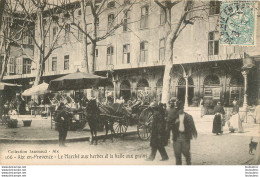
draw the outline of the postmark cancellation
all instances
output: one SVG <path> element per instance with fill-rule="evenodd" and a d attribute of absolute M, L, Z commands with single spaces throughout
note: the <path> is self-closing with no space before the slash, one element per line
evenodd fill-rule
<path fill-rule="evenodd" d="M 220 44 L 224 44 L 246 46 L 255 46 L 256 42 L 256 4 L 255 2 L 245 1 L 225 2 L 223 1 L 221 5 L 220 27 Z"/>

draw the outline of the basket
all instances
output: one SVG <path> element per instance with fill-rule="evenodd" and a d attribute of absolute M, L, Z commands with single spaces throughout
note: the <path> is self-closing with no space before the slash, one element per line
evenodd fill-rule
<path fill-rule="evenodd" d="M 31 125 L 32 120 L 22 120 L 24 125 L 24 127 L 30 127 Z"/>
<path fill-rule="evenodd" d="M 17 128 L 17 126 L 18 120 L 16 119 L 12 119 L 8 120 L 8 125 L 7 123 L 8 127 L 9 128 Z"/>

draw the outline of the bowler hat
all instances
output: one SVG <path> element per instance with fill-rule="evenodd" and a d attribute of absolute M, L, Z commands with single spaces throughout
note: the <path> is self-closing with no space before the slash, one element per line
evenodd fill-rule
<path fill-rule="evenodd" d="M 171 98 L 169 101 L 169 103 L 173 103 L 177 100 L 175 98 Z"/>
<path fill-rule="evenodd" d="M 154 107 L 158 106 L 157 102 L 153 101 L 155 102 L 150 103 L 149 107 L 150 105 L 150 107 Z"/>

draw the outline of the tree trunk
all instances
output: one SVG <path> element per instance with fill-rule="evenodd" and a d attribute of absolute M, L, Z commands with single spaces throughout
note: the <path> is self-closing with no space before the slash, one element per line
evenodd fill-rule
<path fill-rule="evenodd" d="M 93 31 L 93 39 L 95 39 L 91 41 L 91 54 L 89 63 L 90 73 L 94 73 L 96 69 L 96 56 L 95 58 L 96 54 L 96 47 L 97 43 L 96 45 L 97 33 L 97 18 L 96 14 L 93 14 L 93 25 L 94 23 L 93 28 L 94 28 Z M 96 3 L 95 0 L 93 0 L 93 4 L 95 7 Z"/>
<path fill-rule="evenodd" d="M 35 54 L 36 68 L 36 75 L 34 83 L 35 86 L 39 84 L 40 82 L 41 77 L 43 73 L 43 67 L 42 67 L 44 59 L 45 47 L 44 26 L 43 28 L 43 15 L 42 17 L 43 11 L 40 9 L 38 9 L 37 13 L 36 32 L 38 36 L 36 39 L 37 43 L 39 44 L 40 48 L 36 47 L 35 50 L 36 56 Z"/>
<path fill-rule="evenodd" d="M 162 94 L 162 98 L 161 102 L 164 103 L 168 104 L 168 102 L 170 98 L 170 94 L 171 78 L 171 71 L 173 64 L 172 65 L 173 48 L 172 48 L 173 46 L 171 42 L 170 36 L 169 35 L 166 41 L 166 49 L 165 51 L 166 61 L 164 73 L 163 82 Z"/>
<path fill-rule="evenodd" d="M 87 35 L 85 34 L 83 34 L 82 50 L 83 60 L 83 64 L 82 69 L 83 67 L 83 72 L 85 72 L 89 73 L 88 55 L 87 48 L 88 44 Z M 82 16 L 81 14 L 82 20 L 83 28 L 82 28 L 84 32 L 87 32 L 86 14 L 85 5 L 86 5 L 85 0 L 81 0 L 81 8 Z"/>
<path fill-rule="evenodd" d="M 90 56 L 91 54 L 90 58 L 89 65 L 89 72 L 93 74 L 95 71 L 95 56 L 96 44 L 97 43 L 93 42 L 91 44 L 91 51 Z"/>
<path fill-rule="evenodd" d="M 36 66 L 37 64 L 36 69 L 37 67 L 36 71 L 36 75 L 34 83 L 35 87 L 37 85 L 39 85 L 41 77 L 42 77 L 43 73 L 43 66 L 42 68 L 43 64 L 43 55 L 41 52 L 36 60 Z"/>
<path fill-rule="evenodd" d="M 83 67 L 82 65 L 83 72 L 87 72 L 88 74 L 89 70 L 88 58 L 87 45 L 88 47 L 87 42 L 87 36 L 85 35 L 83 35 L 82 49 L 83 61 Z"/>
<path fill-rule="evenodd" d="M 170 30 L 168 31 L 166 31 L 166 36 L 165 61 L 166 59 L 163 81 L 162 98 L 161 102 L 164 103 L 168 104 L 170 97 L 171 76 L 171 70 L 173 66 L 173 58 L 174 44 L 178 36 L 178 33 L 184 20 L 186 16 L 186 12 L 185 9 L 187 9 L 188 1 L 185 1 L 184 4 L 182 13 L 178 21 L 179 22 L 172 27 L 174 28 L 169 28 L 171 23 L 171 8 L 168 8 L 167 15 L 168 20 L 167 21 L 169 24 L 166 24 L 166 29 L 168 29 Z"/>

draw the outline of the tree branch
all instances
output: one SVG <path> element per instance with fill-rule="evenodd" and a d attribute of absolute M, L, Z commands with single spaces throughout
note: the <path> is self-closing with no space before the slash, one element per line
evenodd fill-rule
<path fill-rule="evenodd" d="M 85 32 L 79 25 L 73 22 L 73 23 L 70 24 L 74 26 L 75 26 L 85 35 L 92 41 L 94 41 L 94 39 L 88 34 L 90 33 Z"/>
<path fill-rule="evenodd" d="M 61 26 L 53 41 L 52 42 L 51 46 L 49 50 L 43 60 L 43 62 L 45 62 L 51 54 L 53 51 L 57 41 L 62 30 L 65 25 L 65 22 L 62 26 L 62 28 Z"/>
<path fill-rule="evenodd" d="M 155 3 L 159 6 L 165 10 L 166 8 L 166 6 L 165 6 L 160 2 L 157 0 L 155 0 Z"/>
<path fill-rule="evenodd" d="M 96 6 L 95 1 L 96 0 L 92 0 L 90 5 L 91 7 L 91 11 L 94 17 L 95 16 L 96 18 L 97 14 L 95 8 L 95 4 Z"/>
<path fill-rule="evenodd" d="M 106 1 L 107 0 L 102 0 L 101 4 L 97 10 L 96 13 L 98 16 L 101 14 L 101 10 L 103 7 Z"/>
<path fill-rule="evenodd" d="M 121 26 L 123 25 L 123 21 L 119 24 L 118 24 L 115 26 L 110 30 L 108 31 L 110 32 L 108 32 L 104 35 L 102 37 L 98 37 L 96 40 L 96 42 L 100 41 L 105 39 L 109 36 L 117 29 Z"/>

